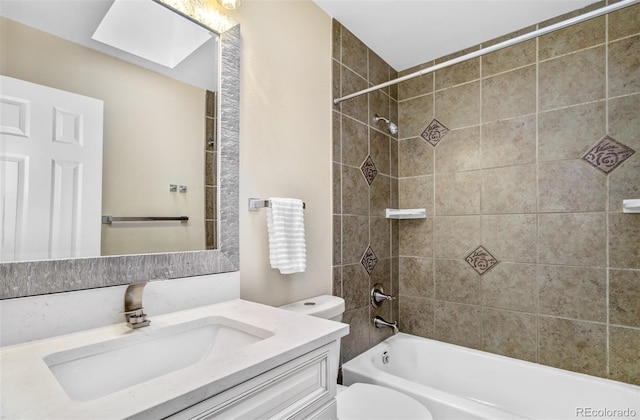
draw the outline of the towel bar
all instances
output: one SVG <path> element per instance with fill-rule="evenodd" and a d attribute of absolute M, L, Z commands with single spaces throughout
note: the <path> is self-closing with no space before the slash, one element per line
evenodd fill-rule
<path fill-rule="evenodd" d="M 260 208 L 264 208 L 271 207 L 271 202 L 270 200 L 266 200 L 255 198 L 249 198 L 249 202 L 248 207 L 249 207 L 249 211 L 256 211 L 260 209 Z M 305 209 L 306 205 L 303 201 L 303 209 Z"/>
<path fill-rule="evenodd" d="M 190 218 L 187 216 L 165 217 L 144 216 L 142 217 L 118 217 L 107 215 L 102 216 L 102 224 L 112 224 L 112 222 L 119 222 L 142 221 L 176 221 L 187 222 Z"/>

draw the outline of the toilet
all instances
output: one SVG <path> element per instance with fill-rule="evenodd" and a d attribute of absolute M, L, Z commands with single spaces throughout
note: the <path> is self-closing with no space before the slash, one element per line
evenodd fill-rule
<path fill-rule="evenodd" d="M 414 420 L 418 419 L 429 420 L 433 419 L 429 410 L 413 398 L 392 389 L 376 385 L 361 383 L 356 383 L 347 387 L 338 385 L 338 392 L 336 397 L 337 405 L 337 414 L 338 420 L 374 419 L 385 420 Z M 328 295 L 323 295 L 282 306 L 279 308 L 326 319 L 341 322 L 345 307 L 344 300 L 339 297 Z M 339 366 L 336 360 L 335 366 Z"/>

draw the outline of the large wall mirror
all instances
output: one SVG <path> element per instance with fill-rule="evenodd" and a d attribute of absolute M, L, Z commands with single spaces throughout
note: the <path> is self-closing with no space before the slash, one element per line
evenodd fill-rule
<path fill-rule="evenodd" d="M 0 113 L 0 199 L 0 273 L 1 283 L 0 299 L 107 286 L 160 278 L 172 278 L 237 270 L 239 95 L 239 26 L 215 31 L 207 20 L 216 14 L 227 19 L 204 1 L 99 0 L 85 1 L 53 0 L 24 1 L 3 0 L 0 10 L 0 94 L 2 98 Z"/>

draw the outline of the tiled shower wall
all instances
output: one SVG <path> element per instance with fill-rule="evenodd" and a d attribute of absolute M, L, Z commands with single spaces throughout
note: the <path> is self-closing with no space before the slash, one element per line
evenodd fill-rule
<path fill-rule="evenodd" d="M 640 384 L 640 215 L 622 213 L 622 200 L 640 197 L 640 6 L 635 6 L 400 84 L 397 88 L 399 129 L 397 174 L 391 173 L 390 204 L 395 200 L 395 176 L 398 180 L 398 203 L 401 208 L 427 207 L 427 220 L 401 220 L 388 235 L 392 257 L 388 278 L 392 292 L 400 294 L 398 319 L 401 331 L 575 371 Z M 336 294 L 357 295 L 350 275 L 346 275 L 344 255 L 360 252 L 361 244 L 350 248 L 347 210 L 355 194 L 345 193 L 345 180 L 341 179 L 342 192 L 334 229 L 343 259 L 336 261 Z M 380 339 L 363 320 L 365 309 L 357 304 L 347 312 L 354 337 L 345 344 L 346 359 Z M 344 114 L 356 114 L 350 107 L 367 110 L 367 100 L 361 99 L 360 105 L 342 103 L 342 114 L 334 113 L 338 125 L 333 136 L 341 139 L 342 158 L 350 138 L 344 126 Z M 375 237 L 375 214 L 369 217 L 370 237 Z M 358 89 L 345 86 L 345 76 L 340 78 L 344 94 Z M 345 71 L 345 39 L 339 61 Z M 500 39 L 471 48 L 463 53 L 495 43 Z M 336 160 L 335 167 L 344 170 L 346 162 Z"/>
<path fill-rule="evenodd" d="M 334 106 L 333 119 L 333 236 L 334 294 L 344 298 L 346 307 L 344 321 L 351 324 L 351 334 L 342 340 L 342 360 L 348 360 L 390 335 L 388 331 L 374 329 L 370 320 L 377 314 L 389 321 L 395 320 L 392 309 L 397 313 L 397 299 L 393 305 L 386 303 L 377 310 L 369 307 L 369 294 L 372 286 L 379 282 L 386 293 L 398 294 L 398 242 L 391 240 L 391 222 L 385 218 L 385 209 L 397 204 L 398 171 L 397 166 L 398 141 L 386 131 L 386 126 L 381 122 L 376 124 L 372 118 L 377 114 L 397 122 L 397 88 L 393 86 Z M 396 78 L 396 72 L 345 28 L 333 20 L 333 94 L 339 96 Z"/>

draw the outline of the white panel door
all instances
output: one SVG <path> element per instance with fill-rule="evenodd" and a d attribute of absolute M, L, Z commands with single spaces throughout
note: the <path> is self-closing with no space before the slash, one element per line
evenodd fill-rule
<path fill-rule="evenodd" d="M 0 258 L 2 262 L 90 256 L 100 256 L 103 119 L 103 101 L 4 76 L 0 76 Z"/>

